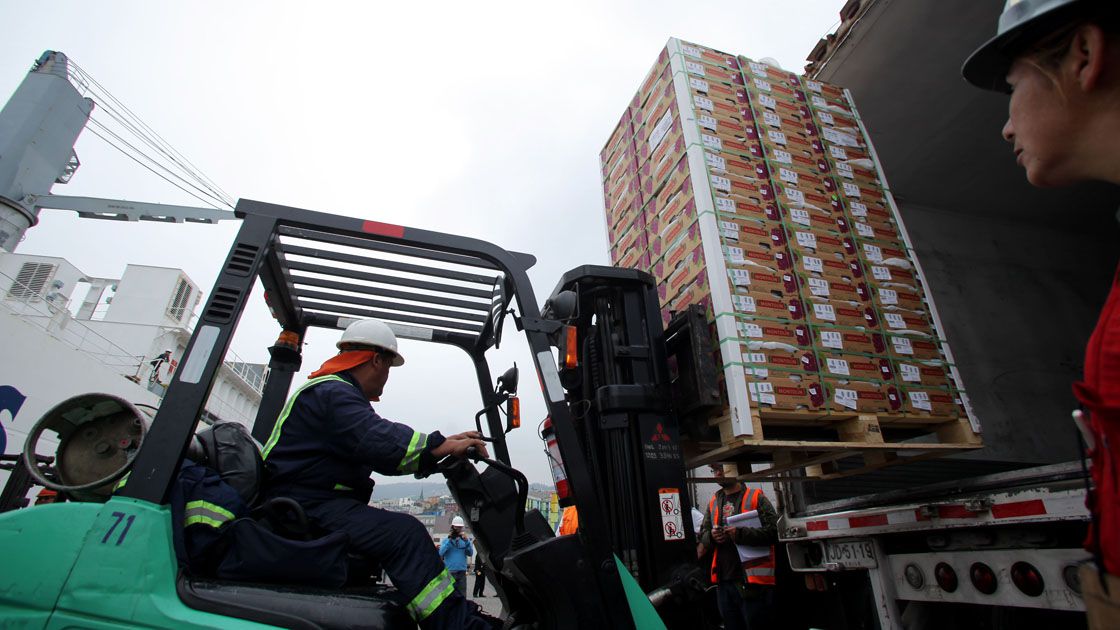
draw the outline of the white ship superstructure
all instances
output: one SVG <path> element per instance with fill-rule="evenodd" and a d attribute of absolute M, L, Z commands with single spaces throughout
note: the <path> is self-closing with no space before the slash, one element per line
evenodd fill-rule
<path fill-rule="evenodd" d="M 6 455 L 20 453 L 29 430 L 46 411 L 69 396 L 90 392 L 111 393 L 139 405 L 156 407 L 189 339 L 201 293 L 195 283 L 180 269 L 129 264 L 119 278 L 98 278 L 85 273 L 63 258 L 0 252 L 0 428 L 0 447 Z M 204 421 L 229 420 L 250 426 L 257 411 L 268 366 L 246 362 L 230 353 L 208 400 Z"/>

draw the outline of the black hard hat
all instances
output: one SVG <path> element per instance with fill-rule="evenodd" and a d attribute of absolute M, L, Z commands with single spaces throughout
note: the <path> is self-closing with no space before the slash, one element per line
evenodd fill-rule
<path fill-rule="evenodd" d="M 998 23 L 997 34 L 974 51 L 964 63 L 961 70 L 963 77 L 970 83 L 983 89 L 1010 92 L 1010 87 L 1006 82 L 1006 76 L 1013 60 L 1029 46 L 1075 12 L 1100 0 L 1007 0 Z"/>

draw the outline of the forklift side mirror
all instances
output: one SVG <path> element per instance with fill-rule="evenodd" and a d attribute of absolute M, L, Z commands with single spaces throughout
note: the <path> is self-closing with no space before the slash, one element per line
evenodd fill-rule
<path fill-rule="evenodd" d="M 566 290 L 558 293 L 548 299 L 543 310 L 543 316 L 560 321 L 566 321 L 578 316 L 578 296 L 574 291 Z"/>
<path fill-rule="evenodd" d="M 514 366 L 510 368 L 497 379 L 497 386 L 499 393 L 514 395 L 516 394 L 519 380 L 519 371 L 515 363 Z"/>

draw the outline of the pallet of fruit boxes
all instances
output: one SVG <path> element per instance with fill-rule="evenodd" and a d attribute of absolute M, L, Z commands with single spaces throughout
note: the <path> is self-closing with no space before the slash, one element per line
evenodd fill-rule
<path fill-rule="evenodd" d="M 787 478 L 828 479 L 981 447 L 980 427 L 970 407 L 924 277 L 862 121 L 848 92 L 757 62 L 673 38 L 662 51 L 600 154 L 612 264 L 646 270 L 656 277 L 664 319 L 695 304 L 705 310 L 718 346 L 711 354 L 719 366 L 724 408 L 715 418 L 688 418 L 682 428 L 690 467 L 715 462 L 737 462 L 743 479 Z"/>

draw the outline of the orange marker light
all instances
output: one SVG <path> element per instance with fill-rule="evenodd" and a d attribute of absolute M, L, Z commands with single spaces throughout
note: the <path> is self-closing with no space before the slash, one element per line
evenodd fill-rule
<path fill-rule="evenodd" d="M 300 341 L 300 337 L 296 332 L 290 331 L 282 331 L 277 340 L 276 345 L 279 346 L 288 347 L 294 349 L 298 348 Z"/>
<path fill-rule="evenodd" d="M 565 326 L 563 333 L 563 351 L 562 367 L 568 369 L 577 367 L 579 363 L 578 358 L 578 348 L 577 329 L 573 326 Z"/>
<path fill-rule="evenodd" d="M 521 424 L 520 419 L 520 402 L 518 397 L 515 396 L 509 399 L 509 419 L 510 429 L 519 428 Z"/>

